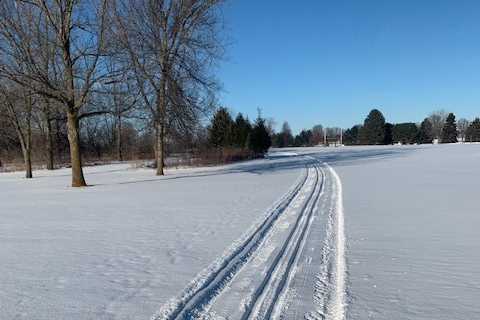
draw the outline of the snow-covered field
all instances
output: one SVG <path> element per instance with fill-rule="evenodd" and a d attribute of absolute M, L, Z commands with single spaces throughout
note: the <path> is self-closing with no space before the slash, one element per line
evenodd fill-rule
<path fill-rule="evenodd" d="M 69 170 L 34 172 L 35 179 L 22 179 L 23 173 L 0 173 L 0 319 L 186 319 L 194 317 L 208 319 L 265 319 L 269 318 L 306 319 L 477 319 L 480 312 L 480 210 L 477 200 L 480 188 L 480 145 L 448 145 L 444 146 L 416 146 L 313 148 L 273 151 L 267 159 L 213 168 L 170 170 L 165 177 L 156 178 L 151 170 L 131 170 L 129 163 L 85 168 L 88 188 L 67 188 L 70 181 Z"/>
<path fill-rule="evenodd" d="M 460 319 L 480 319 L 480 145 L 403 146 L 344 150 L 326 157 L 341 177 L 344 189 L 344 204 L 347 223 L 349 284 L 351 299 L 349 306 L 349 319 Z"/>

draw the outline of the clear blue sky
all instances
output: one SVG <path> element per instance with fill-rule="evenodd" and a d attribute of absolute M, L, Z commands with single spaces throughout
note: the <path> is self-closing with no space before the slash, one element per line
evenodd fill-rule
<path fill-rule="evenodd" d="M 459 118 L 473 119 L 480 116 L 480 0 L 232 0 L 224 9 L 228 29 L 226 33 L 236 42 L 228 48 L 228 61 L 222 65 L 219 74 L 225 90 L 220 99 L 221 104 L 236 112 L 241 112 L 252 120 L 256 117 L 256 109 L 261 107 L 263 116 L 272 117 L 277 121 L 277 131 L 284 121 L 288 121 L 294 133 L 317 124 L 347 128 L 362 122 L 372 108 L 380 109 L 389 123 L 420 122 L 432 111 L 442 109 L 450 110 Z"/>

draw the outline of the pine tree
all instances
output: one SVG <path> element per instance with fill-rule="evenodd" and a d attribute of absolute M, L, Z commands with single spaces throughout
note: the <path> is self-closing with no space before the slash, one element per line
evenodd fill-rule
<path fill-rule="evenodd" d="M 394 127 L 395 126 L 390 123 L 385 123 L 385 134 L 383 142 L 385 145 L 389 145 L 393 144 L 393 133 L 392 131 Z"/>
<path fill-rule="evenodd" d="M 416 142 L 417 142 L 419 134 L 419 130 L 416 124 L 414 123 L 401 123 L 399 124 L 395 124 L 392 129 L 393 142 L 400 142 L 403 144 L 412 144 Z"/>
<path fill-rule="evenodd" d="M 386 125 L 384 117 L 380 111 L 376 109 L 373 109 L 366 118 L 364 122 L 364 125 L 359 134 L 362 143 L 372 145 L 380 144 L 384 144 L 385 140 L 386 133 L 385 126 Z"/>
<path fill-rule="evenodd" d="M 282 130 L 274 136 L 273 143 L 273 144 L 276 148 L 280 148 L 289 147 L 293 146 L 295 142 L 290 126 L 287 121 L 282 124 Z"/>
<path fill-rule="evenodd" d="M 433 141 L 433 132 L 432 125 L 428 118 L 425 118 L 421 124 L 420 127 L 418 139 L 418 143 L 423 144 L 431 144 Z"/>
<path fill-rule="evenodd" d="M 241 148 L 247 148 L 249 144 L 250 137 L 252 129 L 252 127 L 248 118 L 244 118 L 240 112 L 237 116 L 233 125 L 233 133 L 232 137 L 234 146 Z"/>
<path fill-rule="evenodd" d="M 471 142 L 480 142 L 480 118 L 476 118 L 470 125 L 466 131 L 466 141 Z"/>
<path fill-rule="evenodd" d="M 222 107 L 217 111 L 212 120 L 210 129 L 209 130 L 210 135 L 209 140 L 212 145 L 216 147 L 223 147 L 232 146 L 233 142 L 233 134 L 232 134 L 234 122 L 230 114 L 226 108 Z"/>
<path fill-rule="evenodd" d="M 309 145 L 309 142 L 312 135 L 312 131 L 310 130 L 303 129 L 295 138 L 295 146 L 300 146 L 304 147 Z"/>
<path fill-rule="evenodd" d="M 253 127 L 250 141 L 250 145 L 252 149 L 257 157 L 263 157 L 268 150 L 272 144 L 272 140 L 266 128 L 265 123 L 265 119 L 261 117 L 260 111 Z"/>
<path fill-rule="evenodd" d="M 453 113 L 450 113 L 447 117 L 444 125 L 442 131 L 441 142 L 444 143 L 456 143 L 457 141 L 457 128 L 455 120 L 455 117 Z"/>
<path fill-rule="evenodd" d="M 359 132 L 360 125 L 355 125 L 351 128 L 346 130 L 343 137 L 343 142 L 347 145 L 354 145 L 358 144 Z"/>

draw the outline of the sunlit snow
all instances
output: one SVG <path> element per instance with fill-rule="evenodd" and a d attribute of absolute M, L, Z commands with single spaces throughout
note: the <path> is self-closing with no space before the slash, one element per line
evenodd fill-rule
<path fill-rule="evenodd" d="M 210 168 L 170 169 L 164 177 L 155 177 L 152 170 L 138 169 L 127 163 L 85 168 L 88 188 L 70 188 L 70 170 L 34 171 L 34 179 L 24 179 L 22 173 L 0 173 L 0 319 L 163 319 L 198 316 L 207 319 L 240 319 L 246 316 L 297 319 L 476 319 L 480 311 L 480 231 L 480 211 L 477 200 L 480 187 L 480 144 L 453 145 L 304 148 L 271 151 L 266 159 Z"/>

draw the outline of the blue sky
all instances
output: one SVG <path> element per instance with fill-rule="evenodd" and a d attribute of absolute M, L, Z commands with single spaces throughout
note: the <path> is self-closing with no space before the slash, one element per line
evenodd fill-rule
<path fill-rule="evenodd" d="M 319 123 L 326 127 L 338 126 L 345 128 L 361 123 L 372 108 L 379 109 L 390 123 L 421 122 L 432 111 L 446 109 L 454 112 L 457 118 L 473 119 L 480 116 L 480 1 L 475 0 L 234 0 L 225 5 L 224 13 L 228 28 L 226 34 L 235 41 L 228 49 L 228 61 L 222 64 L 219 75 L 225 89 L 220 98 L 221 104 L 252 119 L 256 117 L 256 109 L 261 107 L 263 116 L 275 118 L 278 130 L 284 121 L 288 121 L 294 133 Z"/>

